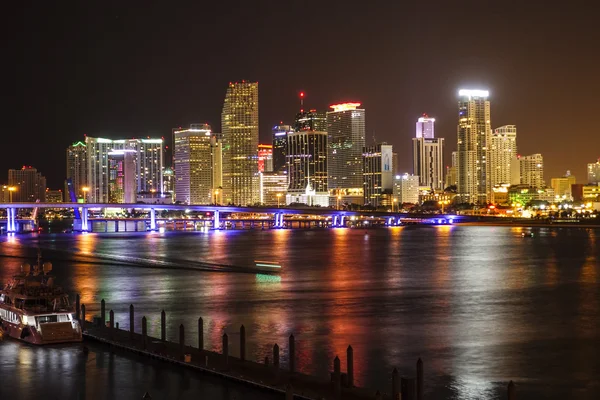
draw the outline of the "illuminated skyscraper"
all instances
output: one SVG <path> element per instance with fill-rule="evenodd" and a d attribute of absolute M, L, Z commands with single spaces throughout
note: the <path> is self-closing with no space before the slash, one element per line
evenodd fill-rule
<path fill-rule="evenodd" d="M 359 109 L 360 103 L 345 103 L 330 106 L 334 111 L 327 112 L 328 154 L 327 160 L 328 172 L 328 188 L 333 198 L 342 196 L 343 202 L 360 204 L 364 201 L 363 196 L 363 186 L 362 155 L 365 144 L 365 109 Z"/>
<path fill-rule="evenodd" d="M 78 198 L 84 195 L 82 188 L 87 186 L 87 167 L 88 169 L 87 160 L 87 149 L 85 143 L 80 141 L 73 144 L 66 149 L 66 163 L 67 167 L 66 174 L 66 178 L 71 180 L 73 187 L 74 193 Z M 65 184 L 65 201 L 70 201 L 68 189 Z"/>
<path fill-rule="evenodd" d="M 273 172 L 287 172 L 288 169 L 287 164 L 287 150 L 288 146 L 287 141 L 287 134 L 292 131 L 292 127 L 289 125 L 277 125 L 272 128 L 273 138 Z"/>
<path fill-rule="evenodd" d="M 108 153 L 108 191 L 110 203 L 124 203 L 131 204 L 136 203 L 137 199 L 136 168 L 136 149 L 127 149 L 125 150 L 114 150 Z"/>
<path fill-rule="evenodd" d="M 262 173 L 267 172 L 273 172 L 273 145 L 259 144 L 257 149 L 258 159 L 258 171 Z"/>
<path fill-rule="evenodd" d="M 478 203 L 483 204 L 487 202 L 491 192 L 490 166 L 488 158 L 489 151 L 488 146 L 491 140 L 490 103 L 487 99 L 490 92 L 483 90 L 463 90 L 459 91 L 457 140 L 458 160 L 458 193 L 463 202 Z"/>
<path fill-rule="evenodd" d="M 565 176 L 558 178 L 551 178 L 551 186 L 554 191 L 555 195 L 565 199 L 572 200 L 572 186 L 577 184 L 576 177 L 570 174 L 570 170 L 566 172 Z"/>
<path fill-rule="evenodd" d="M 600 159 L 595 163 L 589 163 L 588 166 L 587 170 L 588 182 L 590 184 L 594 184 L 599 185 L 600 183 Z"/>
<path fill-rule="evenodd" d="M 491 182 L 492 186 L 512 183 L 511 170 L 511 166 L 514 161 L 517 154 L 517 147 L 516 143 L 517 129 L 515 125 L 507 125 L 495 129 L 491 136 L 490 157 Z"/>
<path fill-rule="evenodd" d="M 328 192 L 327 165 L 327 133 L 320 131 L 305 130 L 297 132 L 288 133 L 289 186 L 288 193 L 304 193 L 309 184 L 312 190 L 322 195 Z"/>
<path fill-rule="evenodd" d="M 432 139 L 436 136 L 434 134 L 434 130 L 435 118 L 429 118 L 427 114 L 423 114 L 423 116 L 419 118 L 416 124 L 416 138 L 421 138 Z"/>
<path fill-rule="evenodd" d="M 457 186 L 458 182 L 457 169 L 458 171 L 458 155 L 457 151 L 453 151 L 451 157 L 451 165 L 446 167 L 446 173 L 445 184 L 446 188 L 453 186 Z"/>
<path fill-rule="evenodd" d="M 12 202 L 36 202 L 38 199 L 41 203 L 45 201 L 46 187 L 46 178 L 37 171 L 37 169 L 30 166 L 24 166 L 20 169 L 9 169 L 8 174 L 8 188 L 16 188 L 12 192 Z"/>
<path fill-rule="evenodd" d="M 321 132 L 327 132 L 327 117 L 325 112 L 319 112 L 314 109 L 307 111 L 301 111 L 296 115 L 293 127 L 294 131 L 300 131 L 309 130 Z"/>
<path fill-rule="evenodd" d="M 444 165 L 443 161 L 444 143 L 444 138 L 434 138 L 434 129 L 435 119 L 427 117 L 425 113 L 418 121 L 416 125 L 416 135 L 413 139 L 413 169 L 414 175 L 419 176 L 421 186 L 426 186 L 434 190 L 444 190 Z"/>
<path fill-rule="evenodd" d="M 410 175 L 407 173 L 400 175 L 396 175 L 394 181 L 393 196 L 397 201 L 399 206 L 404 203 L 417 204 L 419 203 L 419 177 L 414 175 Z"/>
<path fill-rule="evenodd" d="M 392 146 L 385 143 L 378 144 L 364 147 L 363 154 L 363 170 L 364 192 L 364 204 L 368 204 L 375 207 L 389 205 L 389 196 L 385 197 L 386 194 L 391 195 L 393 191 L 393 185 L 394 171 Z"/>
<path fill-rule="evenodd" d="M 212 133 L 210 125 L 204 124 L 191 124 L 189 129 L 174 130 L 173 134 L 174 138 L 173 160 L 175 176 L 175 200 L 187 204 L 208 204 L 219 202 L 221 196 L 218 192 L 220 185 L 221 145 L 218 135 Z"/>
<path fill-rule="evenodd" d="M 222 112 L 223 154 L 223 202 L 239 205 L 247 205 L 259 202 L 259 182 L 257 156 L 257 150 L 259 134 L 258 82 L 244 82 L 229 83 Z"/>
<path fill-rule="evenodd" d="M 534 154 L 527 156 L 518 158 L 520 169 L 520 182 L 522 185 L 526 185 L 533 188 L 542 189 L 546 187 L 544 179 L 544 171 L 543 158 L 541 154 Z"/>

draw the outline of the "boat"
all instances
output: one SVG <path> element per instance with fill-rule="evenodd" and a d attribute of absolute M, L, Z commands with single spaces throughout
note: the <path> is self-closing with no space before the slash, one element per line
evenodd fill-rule
<path fill-rule="evenodd" d="M 521 236 L 524 237 L 534 237 L 534 233 L 532 232 L 522 232 Z"/>
<path fill-rule="evenodd" d="M 271 273 L 280 272 L 281 268 L 281 266 L 279 263 L 271 261 L 256 261 L 255 259 L 255 269 L 262 272 Z"/>
<path fill-rule="evenodd" d="M 62 288 L 54 284 L 54 277 L 50 274 L 52 270 L 52 264 L 48 262 L 41 263 L 41 256 L 38 254 L 38 262 L 33 268 L 27 263 L 22 265 L 20 274 L 14 276 L 0 291 L 0 332 L 5 336 L 21 340 L 36 345 L 73 342 L 82 342 L 82 332 L 81 327 L 74 314 L 75 310 L 70 302 L 68 294 L 64 292 Z"/>

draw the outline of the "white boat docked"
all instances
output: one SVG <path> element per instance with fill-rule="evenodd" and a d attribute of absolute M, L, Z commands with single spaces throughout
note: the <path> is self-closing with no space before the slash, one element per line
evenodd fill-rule
<path fill-rule="evenodd" d="M 52 269 L 52 264 L 48 262 L 41 264 L 41 257 L 38 255 L 38 263 L 33 268 L 28 264 L 21 265 L 21 273 L 13 277 L 0 291 L 0 330 L 4 335 L 38 345 L 53 343 L 78 342 L 82 341 L 82 331 L 79 323 L 74 316 L 75 311 L 69 300 L 69 296 L 65 293 L 61 287 L 54 285 L 54 278 L 50 273 Z"/>

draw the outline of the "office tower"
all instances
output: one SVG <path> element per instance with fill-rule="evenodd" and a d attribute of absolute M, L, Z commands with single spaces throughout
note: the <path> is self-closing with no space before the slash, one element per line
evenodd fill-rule
<path fill-rule="evenodd" d="M 569 170 L 564 176 L 559 178 L 551 178 L 551 186 L 554 191 L 555 195 L 559 197 L 559 198 L 571 200 L 572 198 L 572 185 L 576 185 L 576 177 L 571 175 Z"/>
<path fill-rule="evenodd" d="M 155 192 L 160 193 L 163 187 L 163 164 L 164 160 L 163 149 L 163 139 L 121 139 L 115 140 L 100 138 L 86 137 L 87 173 L 87 185 L 89 189 L 87 197 L 88 202 L 105 203 L 109 202 L 109 164 L 108 153 L 119 150 L 126 150 L 132 153 L 134 165 L 136 193 Z"/>
<path fill-rule="evenodd" d="M 289 171 L 288 169 L 289 184 L 286 197 L 286 204 L 295 203 L 301 203 L 311 205 L 329 206 L 327 151 L 327 143 L 328 139 L 327 132 L 308 130 L 306 129 L 298 132 L 291 132 L 287 133 L 288 147 L 287 155 Z"/>
<path fill-rule="evenodd" d="M 259 132 L 258 82 L 243 82 L 229 83 L 222 112 L 223 158 L 223 201 L 227 204 L 244 205 L 253 204 L 259 201 L 259 183 L 257 159 L 257 151 Z"/>
<path fill-rule="evenodd" d="M 393 193 L 393 179 L 394 175 L 393 156 L 392 146 L 385 143 L 381 143 L 375 145 L 365 146 L 363 150 L 363 161 L 364 203 L 376 207 L 387 205 L 387 201 L 384 201 L 385 195 Z"/>
<path fill-rule="evenodd" d="M 511 173 L 511 166 L 517 154 L 517 147 L 516 143 L 517 129 L 515 125 L 506 125 L 495 129 L 492 134 L 491 138 L 490 155 L 489 159 L 490 163 L 491 182 L 492 186 L 498 186 L 504 184 L 509 184 L 512 182 Z"/>
<path fill-rule="evenodd" d="M 259 144 L 257 149 L 258 159 L 258 171 L 262 173 L 267 172 L 273 172 L 273 146 L 265 144 Z"/>
<path fill-rule="evenodd" d="M 447 166 L 446 169 L 445 188 L 458 185 L 458 152 L 453 150 L 451 157 L 451 165 Z"/>
<path fill-rule="evenodd" d="M 417 204 L 419 201 L 419 177 L 414 175 L 410 175 L 407 173 L 395 176 L 394 183 L 393 191 L 394 199 L 397 200 L 398 205 L 400 206 L 404 203 Z"/>
<path fill-rule="evenodd" d="M 77 198 L 85 196 L 82 188 L 87 187 L 87 170 L 88 166 L 87 161 L 87 148 L 84 142 L 79 141 L 73 144 L 66 149 L 66 163 L 67 167 L 66 174 L 66 178 L 71 180 L 74 193 Z M 64 200 L 68 202 L 71 201 L 69 194 L 69 188 L 65 184 Z"/>
<path fill-rule="evenodd" d="M 211 138 L 212 172 L 213 170 L 212 179 L 212 187 L 214 194 L 213 201 L 218 204 L 221 204 L 223 188 L 223 145 L 222 134 L 213 132 L 212 131 Z"/>
<path fill-rule="evenodd" d="M 210 204 L 215 202 L 216 191 L 219 186 L 215 186 L 215 179 L 214 169 L 219 160 L 220 152 L 219 142 L 216 136 L 212 133 L 210 125 L 204 124 L 191 124 L 188 129 L 174 130 L 173 162 L 175 178 L 175 200 L 184 204 Z"/>
<path fill-rule="evenodd" d="M 427 114 L 423 114 L 418 120 L 416 124 L 416 138 L 432 139 L 436 136 L 434 134 L 434 130 L 435 118 L 429 118 Z"/>
<path fill-rule="evenodd" d="M 306 111 L 301 110 L 296 116 L 293 127 L 293 131 L 302 131 L 307 130 L 323 132 L 327 132 L 327 128 L 328 124 L 327 120 L 327 116 L 325 112 L 319 112 L 314 109 L 310 109 L 312 110 Z"/>
<path fill-rule="evenodd" d="M 63 201 L 63 194 L 62 190 L 51 190 L 47 188 L 46 191 L 45 197 L 45 201 L 48 203 L 62 203 Z"/>
<path fill-rule="evenodd" d="M 29 166 L 23 166 L 22 169 L 9 169 L 8 174 L 8 188 L 10 192 L 11 202 L 34 202 L 38 201 L 43 202 L 45 201 L 46 186 L 46 178 L 39 173 L 36 168 Z"/>
<path fill-rule="evenodd" d="M 458 106 L 459 116 L 457 134 L 458 168 L 458 193 L 463 202 L 485 204 L 491 192 L 490 170 L 488 161 L 488 145 L 491 139 L 490 110 L 490 103 L 487 99 L 489 95 L 489 91 L 479 90 L 459 90 L 459 98 Z"/>
<path fill-rule="evenodd" d="M 333 199 L 342 195 L 342 201 L 346 203 L 362 204 L 363 199 L 362 152 L 365 145 L 365 109 L 359 109 L 360 103 L 344 103 L 330 106 L 333 110 L 326 113 L 327 122 L 328 144 L 327 164 L 328 168 L 328 188 Z"/>
<path fill-rule="evenodd" d="M 132 149 L 123 149 L 121 150 L 113 150 L 108 153 L 108 195 L 110 203 L 121 203 L 132 204 L 137 202 L 136 160 L 136 150 Z"/>
<path fill-rule="evenodd" d="M 175 177 L 173 169 L 169 167 L 168 167 L 164 169 L 163 174 L 163 188 L 162 193 L 168 193 L 174 198 Z"/>
<path fill-rule="evenodd" d="M 284 206 L 286 203 L 286 194 L 288 187 L 288 175 L 282 172 L 267 172 L 259 174 L 260 178 L 260 203 L 267 206 Z"/>
<path fill-rule="evenodd" d="M 392 164 L 393 172 L 392 170 L 394 177 L 398 172 L 399 168 L 398 159 L 398 154 L 397 152 L 393 152 L 392 155 Z"/>
<path fill-rule="evenodd" d="M 588 183 L 590 184 L 594 184 L 599 185 L 600 183 L 600 159 L 595 163 L 589 163 L 588 166 L 587 171 Z"/>
<path fill-rule="evenodd" d="M 529 187 L 541 189 L 545 187 L 543 172 L 543 158 L 541 154 L 534 154 L 527 156 L 518 158 L 520 169 L 520 184 L 529 186 Z"/>
<path fill-rule="evenodd" d="M 417 130 L 417 137 L 413 138 L 413 169 L 414 175 L 419 176 L 420 180 L 420 185 L 428 187 L 434 190 L 442 190 L 445 188 L 444 183 L 444 164 L 443 160 L 444 144 L 444 138 L 433 138 L 433 123 L 434 119 L 428 117 L 428 129 L 426 132 L 428 137 L 418 135 L 422 134 Z M 416 126 L 419 127 L 419 121 Z"/>
<path fill-rule="evenodd" d="M 292 131 L 292 127 L 289 125 L 277 125 L 272 128 L 273 140 L 273 156 L 272 154 L 273 162 L 273 172 L 287 172 L 288 169 L 287 164 L 287 150 L 288 146 L 287 141 L 287 134 Z"/>

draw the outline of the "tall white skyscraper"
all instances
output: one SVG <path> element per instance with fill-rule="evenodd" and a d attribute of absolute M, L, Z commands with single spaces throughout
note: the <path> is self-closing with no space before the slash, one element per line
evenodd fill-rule
<path fill-rule="evenodd" d="M 87 187 L 87 167 L 88 169 L 87 160 L 87 149 L 85 143 L 79 141 L 68 147 L 66 151 L 66 160 L 67 167 L 66 174 L 66 178 L 71 180 L 73 192 L 77 198 L 83 198 L 84 194 L 82 188 Z M 67 184 L 65 184 L 64 201 L 70 201 L 69 190 Z"/>
<path fill-rule="evenodd" d="M 397 201 L 399 206 L 403 203 L 419 204 L 419 177 L 414 175 L 410 175 L 406 173 L 402 175 L 396 175 L 394 180 L 393 195 Z"/>
<path fill-rule="evenodd" d="M 413 140 L 413 172 L 415 176 L 419 176 L 421 186 L 426 186 L 432 188 L 432 190 L 444 190 L 444 164 L 443 160 L 444 142 L 444 138 L 434 138 L 434 127 L 435 119 L 429 118 L 425 115 L 419 118 L 416 127 L 416 136 Z"/>
<path fill-rule="evenodd" d="M 596 185 L 600 184 L 600 159 L 595 163 L 589 163 L 588 166 L 587 170 L 588 182 L 590 184 L 596 184 Z"/>
<path fill-rule="evenodd" d="M 512 183 L 511 172 L 511 166 L 517 154 L 517 147 L 516 143 L 517 129 L 515 125 L 506 125 L 495 129 L 491 137 L 490 156 L 491 186 L 506 184 Z"/>
<path fill-rule="evenodd" d="M 544 171 L 543 158 L 541 154 L 535 154 L 519 158 L 520 172 L 520 183 L 535 188 L 541 189 L 546 187 L 544 179 Z"/>
<path fill-rule="evenodd" d="M 260 184 L 258 172 L 258 159 L 257 152 L 259 136 L 259 119 L 258 82 L 243 82 L 230 83 L 227 90 L 222 112 L 223 164 L 223 200 L 225 204 L 245 205 L 258 203 L 260 199 Z"/>
<path fill-rule="evenodd" d="M 463 202 L 467 202 L 483 204 L 487 202 L 491 195 L 491 181 L 490 176 L 489 151 L 488 146 L 491 140 L 490 102 L 488 100 L 489 92 L 485 90 L 467 90 L 463 89 L 459 91 L 457 140 L 458 162 L 458 193 Z"/>
<path fill-rule="evenodd" d="M 435 137 L 434 133 L 434 129 L 435 119 L 433 118 L 429 118 L 427 114 L 423 114 L 423 116 L 419 118 L 416 124 L 416 138 L 422 138 L 431 139 Z"/>

